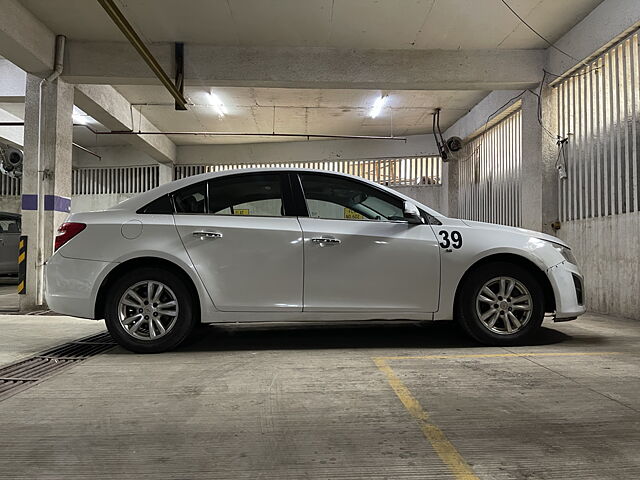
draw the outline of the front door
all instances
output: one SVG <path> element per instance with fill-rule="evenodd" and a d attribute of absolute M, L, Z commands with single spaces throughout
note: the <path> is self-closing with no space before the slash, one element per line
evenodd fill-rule
<path fill-rule="evenodd" d="M 384 316 L 393 316 L 393 312 L 433 312 L 438 310 L 440 278 L 439 244 L 430 225 L 411 225 L 404 220 L 403 200 L 373 186 L 353 179 L 328 174 L 302 173 L 299 176 L 306 200 L 309 216 L 300 218 L 305 247 L 304 311 L 319 311 L 388 312 Z"/>
<path fill-rule="evenodd" d="M 175 223 L 184 245 L 216 308 L 222 311 L 302 311 L 303 249 L 300 226 L 295 216 L 287 216 L 288 201 L 285 192 L 289 185 L 287 176 L 279 173 L 263 173 L 259 174 L 241 174 L 223 177 L 187 187 L 173 195 L 176 209 Z"/>

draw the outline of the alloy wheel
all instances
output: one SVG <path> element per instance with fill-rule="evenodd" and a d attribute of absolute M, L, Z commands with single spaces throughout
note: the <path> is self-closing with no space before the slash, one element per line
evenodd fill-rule
<path fill-rule="evenodd" d="M 500 276 L 490 280 L 483 285 L 476 298 L 476 312 L 482 325 L 490 331 L 502 335 L 511 335 L 521 331 L 530 319 L 533 311 L 533 301 L 532 296 L 526 286 L 516 279 L 508 276 Z"/>
<path fill-rule="evenodd" d="M 178 317 L 179 307 L 176 295 L 166 284 L 157 281 L 147 280 L 135 284 L 126 290 L 120 299 L 118 306 L 118 318 L 121 326 L 128 334 L 137 339 L 147 341 L 156 340 L 168 334 L 175 325 Z"/>

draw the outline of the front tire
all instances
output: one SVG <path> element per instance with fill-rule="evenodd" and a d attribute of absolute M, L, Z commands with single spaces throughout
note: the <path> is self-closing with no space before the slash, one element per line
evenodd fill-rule
<path fill-rule="evenodd" d="M 483 344 L 501 346 L 517 345 L 526 342 L 540 326 L 544 318 L 544 307 L 545 303 L 543 289 L 533 275 L 521 266 L 505 262 L 496 262 L 481 266 L 470 273 L 465 280 L 459 293 L 456 306 L 457 321 L 470 336 Z"/>
<path fill-rule="evenodd" d="M 190 294 L 181 278 L 172 272 L 158 268 L 146 267 L 132 270 L 116 280 L 109 290 L 106 297 L 105 319 L 107 328 L 118 344 L 131 351 L 138 353 L 156 353 L 171 350 L 180 345 L 191 333 L 197 320 L 193 310 L 193 302 Z"/>

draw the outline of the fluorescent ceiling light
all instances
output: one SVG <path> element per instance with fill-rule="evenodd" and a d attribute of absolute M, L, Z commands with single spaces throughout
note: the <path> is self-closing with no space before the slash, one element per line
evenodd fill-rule
<path fill-rule="evenodd" d="M 375 118 L 380 114 L 383 107 L 388 97 L 385 95 L 386 96 L 381 96 L 377 98 L 374 102 L 374 104 L 369 113 L 370 118 Z"/>
<path fill-rule="evenodd" d="M 228 113 L 228 110 L 220 98 L 213 92 L 209 92 L 209 98 L 210 102 L 217 114 L 221 117 Z"/>
<path fill-rule="evenodd" d="M 93 118 L 77 107 L 75 105 L 73 108 L 73 112 L 72 116 L 74 125 L 75 124 L 79 124 L 84 125 L 88 124 L 91 119 Z"/>

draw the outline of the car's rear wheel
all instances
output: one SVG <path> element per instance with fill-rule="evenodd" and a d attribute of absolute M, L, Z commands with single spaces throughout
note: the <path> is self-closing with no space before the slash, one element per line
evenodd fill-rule
<path fill-rule="evenodd" d="M 544 318 L 544 291 L 533 275 L 521 266 L 505 262 L 496 262 L 481 266 L 470 273 L 464 281 L 457 300 L 457 320 L 468 334 L 482 343 L 493 345 L 513 345 L 525 342 L 540 326 Z"/>
<path fill-rule="evenodd" d="M 193 329 L 196 319 L 193 313 L 191 295 L 185 286 L 185 282 L 172 272 L 157 268 L 139 268 L 125 274 L 113 283 L 107 294 L 106 300 L 105 317 L 107 328 L 115 340 L 126 349 L 139 353 L 155 353 L 174 349 L 186 339 Z"/>

